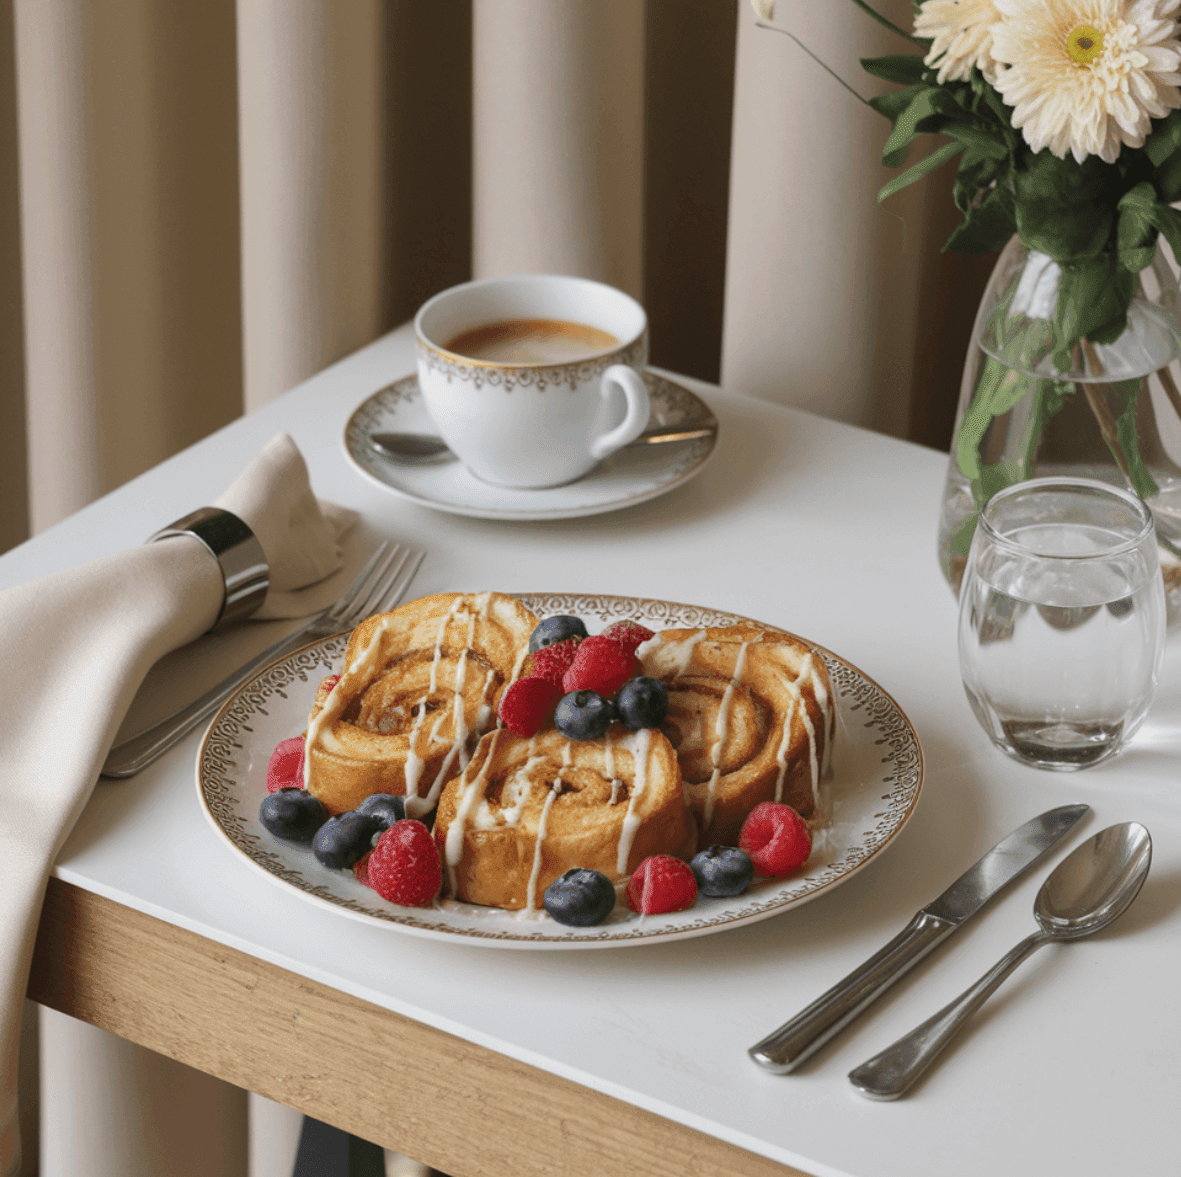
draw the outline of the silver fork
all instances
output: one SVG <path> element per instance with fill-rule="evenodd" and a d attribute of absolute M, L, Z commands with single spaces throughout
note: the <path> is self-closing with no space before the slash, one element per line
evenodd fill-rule
<path fill-rule="evenodd" d="M 423 550 L 411 545 L 385 542 L 379 547 L 349 590 L 335 603 L 301 627 L 258 655 L 198 699 L 135 736 L 112 748 L 101 770 L 103 777 L 125 778 L 134 775 L 161 756 L 215 711 L 240 686 L 266 665 L 311 641 L 350 629 L 367 616 L 393 608 L 405 593 L 425 554 Z"/>

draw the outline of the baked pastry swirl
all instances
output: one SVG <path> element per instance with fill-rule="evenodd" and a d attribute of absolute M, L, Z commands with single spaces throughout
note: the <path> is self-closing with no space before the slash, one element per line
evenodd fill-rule
<path fill-rule="evenodd" d="M 353 809 L 366 797 L 377 792 L 405 795 L 407 815 L 418 817 L 434 808 L 445 782 L 463 771 L 481 735 L 494 725 L 500 693 L 519 671 L 536 617 L 513 597 L 487 592 L 478 594 L 441 594 L 422 598 L 361 622 L 350 637 L 340 678 L 330 693 L 320 692 L 310 716 L 306 740 L 305 785 L 333 814 Z"/>
<path fill-rule="evenodd" d="M 662 729 L 676 749 L 687 799 L 697 813 L 702 827 L 701 845 L 736 844 L 743 820 L 762 801 L 786 802 L 807 818 L 819 808 L 819 786 L 831 747 L 835 714 L 827 672 L 820 656 L 800 640 L 747 623 L 725 628 L 664 630 L 638 649 L 645 675 L 664 681 L 669 693 L 669 712 Z"/>
<path fill-rule="evenodd" d="M 629 731 L 614 725 L 603 738 L 592 741 L 569 740 L 553 728 L 526 739 L 501 728 L 484 737 L 462 775 L 448 783 L 439 802 L 434 828 L 451 896 L 468 902 L 510 909 L 538 909 L 547 886 L 573 867 L 598 870 L 617 883 L 624 881 L 647 855 L 668 853 L 687 859 L 696 851 L 698 827 L 684 800 L 676 755 L 665 737 L 656 730 Z"/>

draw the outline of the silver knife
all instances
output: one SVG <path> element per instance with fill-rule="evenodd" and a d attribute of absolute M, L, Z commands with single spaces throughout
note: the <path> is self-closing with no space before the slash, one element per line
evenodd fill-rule
<path fill-rule="evenodd" d="M 1090 809 L 1085 803 L 1054 808 L 1027 822 L 996 845 L 936 899 L 918 912 L 906 928 L 879 952 L 769 1036 L 748 1050 L 751 1058 L 762 1067 L 777 1073 L 789 1073 L 816 1052 L 994 897 L 1044 857 Z"/>

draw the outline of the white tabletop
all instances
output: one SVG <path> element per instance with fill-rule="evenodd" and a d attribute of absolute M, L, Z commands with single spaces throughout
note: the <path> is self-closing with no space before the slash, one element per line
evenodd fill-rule
<path fill-rule="evenodd" d="M 99 785 L 55 868 L 60 878 L 367 1000 L 821 1177 L 1034 1177 L 1177 1172 L 1176 1060 L 1181 1054 L 1176 978 L 1181 964 L 1181 808 L 1177 778 L 1181 668 L 1174 634 L 1164 683 L 1146 727 L 1122 757 L 1082 774 L 1050 774 L 1020 767 L 993 749 L 971 715 L 957 676 L 954 600 L 936 565 L 935 534 L 946 455 L 685 380 L 713 406 L 722 424 L 716 457 L 697 479 L 663 497 L 613 514 L 559 522 L 504 524 L 446 515 L 402 501 L 365 480 L 346 463 L 340 437 L 350 411 L 369 394 L 414 368 L 412 338 L 402 328 L 0 558 L 0 587 L 138 543 L 159 525 L 213 499 L 266 439 L 286 428 L 305 452 L 317 493 L 361 512 L 360 543 L 393 536 L 429 549 L 411 594 L 480 589 L 617 593 L 710 605 L 786 627 L 836 651 L 890 691 L 917 727 L 927 761 L 924 790 L 911 824 L 869 867 L 818 901 L 752 926 L 676 943 L 586 952 L 520 952 L 425 940 L 326 911 L 260 876 L 219 840 L 199 811 L 193 780 L 198 734 L 134 780 Z M 1107 932 L 1077 944 L 1044 948 L 990 1001 L 954 1050 L 908 1099 L 874 1104 L 852 1091 L 845 1074 L 955 995 L 1034 926 L 1031 905 L 1045 866 L 996 901 L 842 1037 L 793 1076 L 769 1076 L 749 1062 L 745 1049 L 860 963 L 1001 836 L 1041 810 L 1080 800 L 1095 811 L 1068 845 L 1114 821 L 1141 820 L 1154 835 L 1153 873 L 1129 914 Z M 222 637 L 214 655 L 235 659 L 275 634 Z"/>

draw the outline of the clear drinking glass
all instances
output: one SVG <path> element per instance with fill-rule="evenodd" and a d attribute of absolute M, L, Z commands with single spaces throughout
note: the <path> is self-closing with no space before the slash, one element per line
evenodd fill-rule
<path fill-rule="evenodd" d="M 1165 628 L 1165 597 L 1152 515 L 1139 498 L 1102 482 L 1073 478 L 1043 478 L 1020 483 L 995 494 L 984 507 L 971 547 L 960 597 L 959 654 L 963 684 L 974 713 L 997 747 L 1022 762 L 1046 769 L 1075 771 L 1113 756 L 1143 723 L 1162 667 Z"/>

